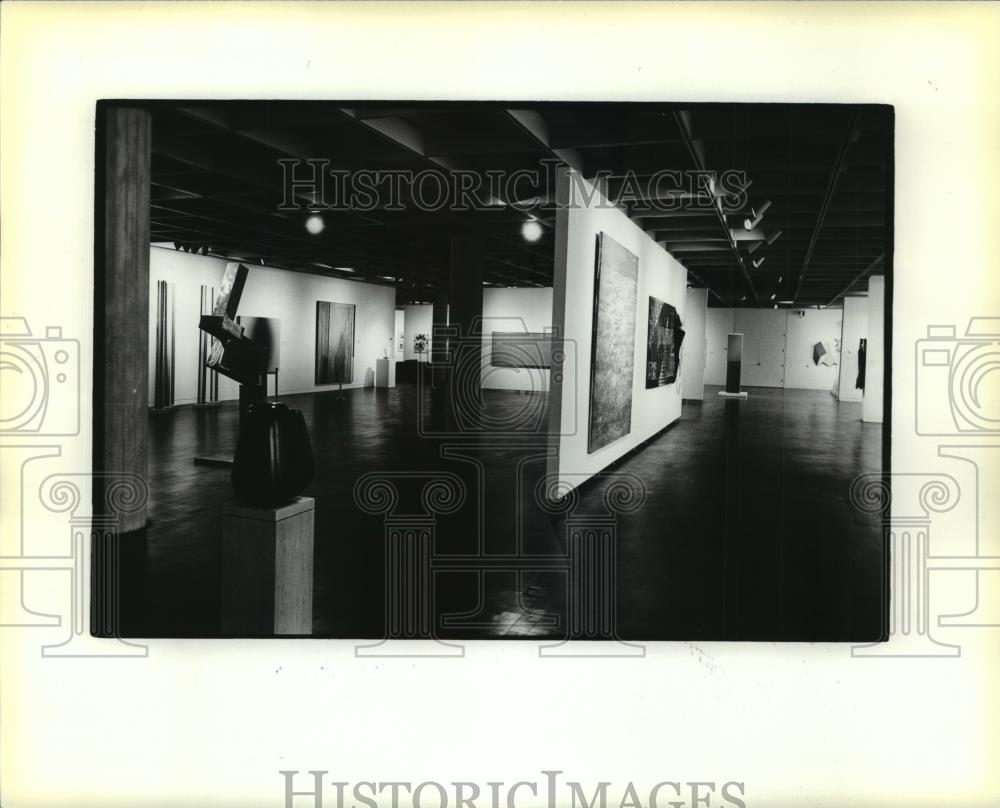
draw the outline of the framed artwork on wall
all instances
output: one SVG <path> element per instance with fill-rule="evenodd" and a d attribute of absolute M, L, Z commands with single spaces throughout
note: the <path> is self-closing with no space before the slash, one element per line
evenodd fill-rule
<path fill-rule="evenodd" d="M 492 337 L 490 365 L 494 367 L 537 369 L 548 369 L 551 365 L 551 332 L 547 333 L 504 332 L 494 331 Z"/>
<path fill-rule="evenodd" d="M 317 301 L 315 370 L 315 381 L 317 385 L 323 384 L 350 383 L 353 378 L 353 366 L 355 335 L 355 305 L 322 301 Z"/>
<path fill-rule="evenodd" d="M 631 432 L 632 392 L 633 388 L 638 269 L 638 257 L 605 233 L 601 232 L 597 235 L 592 336 L 589 408 L 588 453 L 592 453 Z"/>
<path fill-rule="evenodd" d="M 681 347 L 685 333 L 682 327 L 681 319 L 674 306 L 650 295 L 649 299 L 646 371 L 646 388 L 650 389 L 675 383 L 679 371 Z"/>

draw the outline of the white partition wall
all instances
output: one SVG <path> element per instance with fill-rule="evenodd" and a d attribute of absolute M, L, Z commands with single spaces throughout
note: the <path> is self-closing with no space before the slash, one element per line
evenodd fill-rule
<path fill-rule="evenodd" d="M 530 368 L 496 367 L 492 363 L 493 332 L 541 334 L 550 329 L 552 324 L 552 288 L 483 288 L 483 318 L 482 389 L 518 390 L 529 392 L 541 392 L 549 390 L 549 370 L 545 368 Z"/>
<path fill-rule="evenodd" d="M 869 278 L 868 301 L 868 339 L 866 357 L 866 383 L 863 397 L 862 420 L 869 422 L 883 423 L 884 353 L 885 346 L 884 333 L 884 278 L 880 276 Z"/>
<path fill-rule="evenodd" d="M 417 304 L 404 306 L 404 346 L 403 359 L 408 360 L 416 360 L 429 362 L 432 339 L 433 309 L 432 304 Z M 415 351 L 415 337 L 420 334 L 424 334 L 427 348 L 423 353 L 418 355 Z"/>
<path fill-rule="evenodd" d="M 706 361 L 706 323 L 708 290 L 704 288 L 688 288 L 686 294 L 685 313 L 683 324 L 685 335 L 681 355 L 681 367 L 682 395 L 684 400 L 702 401 L 704 392 Z"/>
<path fill-rule="evenodd" d="M 553 324 L 565 340 L 566 357 L 562 365 L 553 365 L 550 399 L 550 421 L 558 450 L 548 467 L 567 488 L 574 488 L 676 420 L 681 416 L 681 384 L 675 383 L 646 390 L 645 383 L 649 295 L 673 305 L 684 320 L 687 270 L 619 209 L 610 204 L 575 172 L 560 172 L 558 190 L 560 200 L 567 200 L 570 181 L 578 183 L 573 203 L 557 208 L 553 310 Z M 597 235 L 602 231 L 638 257 L 634 360 L 630 430 L 627 435 L 588 454 L 588 422 Z"/>
<path fill-rule="evenodd" d="M 315 384 L 316 304 L 318 300 L 352 304 L 356 305 L 353 381 L 345 386 L 362 386 L 370 373 L 373 378 L 377 360 L 393 350 L 395 291 L 392 287 L 348 281 L 265 267 L 251 267 L 239 309 L 241 315 L 275 318 L 280 320 L 280 360 L 279 393 L 286 394 L 326 390 L 336 386 Z M 227 260 L 153 246 L 150 251 L 150 318 L 155 315 L 156 281 L 165 280 L 175 284 L 175 404 L 196 402 L 199 344 L 200 290 L 202 284 L 219 288 Z M 219 376 L 219 400 L 238 398 L 238 385 L 233 380 Z M 150 341 L 150 367 L 155 357 L 155 343 Z"/>
<path fill-rule="evenodd" d="M 730 332 L 744 333 L 742 383 L 743 387 L 772 387 L 790 389 L 813 389 L 832 390 L 838 377 L 839 357 L 837 344 L 841 338 L 841 311 L 837 309 L 818 310 L 800 309 L 737 309 L 709 308 L 706 317 L 706 348 L 705 384 L 723 386 L 726 379 L 726 339 Z M 812 355 L 816 342 L 823 342 L 831 355 L 827 363 L 816 364 Z"/>
<path fill-rule="evenodd" d="M 842 348 L 841 342 L 843 313 L 841 309 L 797 309 L 787 312 L 785 359 L 785 387 L 795 389 L 809 389 L 833 391 L 839 376 Z M 816 344 L 821 342 L 826 352 L 816 363 L 814 351 Z"/>

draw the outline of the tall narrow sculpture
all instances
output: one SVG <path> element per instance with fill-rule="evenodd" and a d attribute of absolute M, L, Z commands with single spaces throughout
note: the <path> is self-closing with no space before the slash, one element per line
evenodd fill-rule
<path fill-rule="evenodd" d="M 175 345 L 174 332 L 174 285 L 162 280 L 157 282 L 156 335 L 154 381 L 154 411 L 169 411 L 174 405 L 174 349 Z"/>
<path fill-rule="evenodd" d="M 208 361 L 211 355 L 212 339 L 207 332 L 201 331 L 199 335 L 197 374 L 197 398 L 194 406 L 198 408 L 219 406 L 218 394 L 219 396 L 218 373 L 208 367 Z M 200 316 L 212 314 L 215 288 L 211 286 L 201 285 L 200 290 Z"/>
<path fill-rule="evenodd" d="M 745 399 L 749 397 L 746 391 L 741 391 L 741 374 L 743 339 L 743 333 L 730 333 L 728 337 L 727 354 L 727 366 L 726 389 L 718 392 L 720 396 L 728 398 L 738 398 Z"/>

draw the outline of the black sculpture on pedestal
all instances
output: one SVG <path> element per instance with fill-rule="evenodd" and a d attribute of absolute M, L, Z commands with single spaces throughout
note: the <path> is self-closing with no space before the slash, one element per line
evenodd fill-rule
<path fill-rule="evenodd" d="M 199 328 L 214 337 L 207 367 L 239 382 L 239 434 L 231 478 L 234 489 L 241 500 L 254 506 L 270 507 L 288 502 L 303 490 L 312 479 L 315 469 L 309 436 L 302 413 L 281 404 L 266 401 L 266 351 L 246 335 L 242 327 L 234 320 L 249 269 L 241 264 L 231 263 L 227 266 L 220 294 L 211 315 L 201 315 Z"/>

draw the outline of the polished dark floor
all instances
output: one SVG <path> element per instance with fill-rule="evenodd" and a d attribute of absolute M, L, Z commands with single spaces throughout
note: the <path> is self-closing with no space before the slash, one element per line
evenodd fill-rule
<path fill-rule="evenodd" d="M 685 404 L 681 421 L 617 464 L 611 472 L 640 479 L 649 493 L 641 509 L 615 517 L 614 636 L 624 639 L 869 641 L 881 637 L 883 624 L 883 551 L 879 519 L 852 509 L 848 496 L 853 478 L 881 467 L 881 426 L 860 422 L 860 404 L 838 402 L 828 392 L 751 388 L 748 401 L 726 402 L 707 387 L 703 404 Z M 545 437 L 532 426 L 545 421 L 545 397 L 487 391 L 484 412 L 494 421 L 525 411 L 533 417 L 516 433 L 421 437 L 416 427 L 418 413 L 434 415 L 435 400 L 412 384 L 388 390 L 363 389 L 285 397 L 281 400 L 305 413 L 316 455 L 317 476 L 305 493 L 317 501 L 314 595 L 314 635 L 341 638 L 381 638 L 387 635 L 385 516 L 363 512 L 354 501 L 355 482 L 366 473 L 383 472 L 400 492 L 395 517 L 421 512 L 420 492 L 429 479 L 447 473 L 462 481 L 469 495 L 456 511 L 434 517 L 431 632 L 438 637 L 562 638 L 571 630 L 567 604 L 573 603 L 566 566 L 568 518 L 601 511 L 607 479 L 584 486 L 571 516 L 538 506 L 534 492 L 545 470 Z M 236 407 L 229 403 L 208 411 L 183 408 L 150 417 L 150 527 L 123 547 L 120 596 L 122 633 L 127 636 L 218 636 L 221 506 L 232 497 L 227 470 L 194 465 L 193 456 L 229 450 L 235 444 Z"/>

